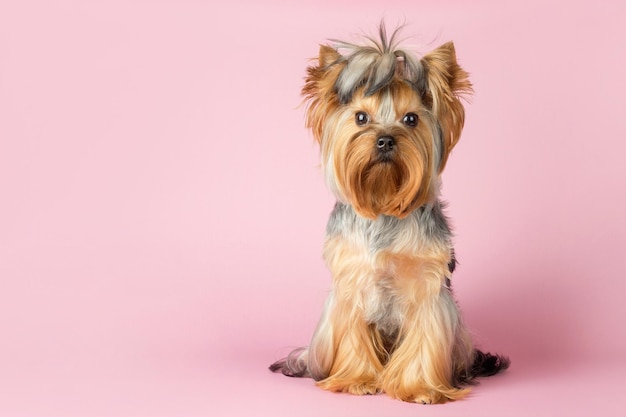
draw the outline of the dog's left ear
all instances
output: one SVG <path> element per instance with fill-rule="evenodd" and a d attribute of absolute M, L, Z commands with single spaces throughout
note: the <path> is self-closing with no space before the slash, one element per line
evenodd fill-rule
<path fill-rule="evenodd" d="M 458 141 L 464 124 L 465 112 L 460 99 L 465 96 L 469 96 L 473 92 L 471 83 L 466 72 L 457 64 L 455 49 L 452 42 L 448 42 L 427 54 L 422 58 L 421 62 L 427 73 L 427 90 L 423 100 L 431 109 L 441 125 L 443 137 L 443 152 L 439 171 L 441 172 L 445 166 L 449 154 Z"/>

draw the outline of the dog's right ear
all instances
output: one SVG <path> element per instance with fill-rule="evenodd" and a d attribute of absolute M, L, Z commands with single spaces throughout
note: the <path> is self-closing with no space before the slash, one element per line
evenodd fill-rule
<path fill-rule="evenodd" d="M 320 45 L 319 56 L 319 63 L 320 67 L 329 67 L 337 62 L 341 59 L 341 55 L 339 54 L 337 50 L 327 45 Z"/>
<path fill-rule="evenodd" d="M 337 95 L 335 84 L 345 64 L 341 56 L 337 50 L 327 45 L 321 45 L 317 64 L 312 65 L 307 68 L 307 75 L 305 78 L 305 84 L 301 92 L 307 105 L 306 116 L 306 126 L 312 130 L 315 139 L 320 143 L 322 139 L 322 130 L 325 119 L 329 114 L 339 106 L 339 101 Z"/>

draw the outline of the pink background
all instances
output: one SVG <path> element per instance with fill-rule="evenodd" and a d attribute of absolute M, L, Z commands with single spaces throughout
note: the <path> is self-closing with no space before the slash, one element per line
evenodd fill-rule
<path fill-rule="evenodd" d="M 625 294 L 626 202 L 626 1 L 320 1 L 230 1 L 218 6 L 209 1 L 37 1 L 1 1 L 0 10 L 0 416 L 501 416 L 625 416 L 626 363 Z M 458 300 L 480 345 L 511 356 L 514 365 L 505 375 L 483 380 L 468 400 L 442 406 L 413 406 L 381 396 L 355 397 L 321 391 L 308 379 L 289 379 L 265 370 L 268 364 L 310 339 L 331 280 L 320 258 L 325 222 L 334 201 L 323 184 L 311 135 L 304 128 L 299 93 L 307 62 L 327 38 L 352 38 L 354 33 L 371 32 L 383 16 L 390 27 L 406 19 L 409 41 L 425 52 L 448 40 L 455 40 L 460 63 L 470 72 L 476 89 L 462 140 L 450 158 L 444 178 L 444 193 L 455 228 L 460 265 L 454 279 Z"/>

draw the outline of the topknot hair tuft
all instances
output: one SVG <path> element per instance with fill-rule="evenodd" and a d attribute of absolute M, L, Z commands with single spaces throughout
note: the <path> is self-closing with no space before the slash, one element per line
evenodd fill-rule
<path fill-rule="evenodd" d="M 381 23 L 378 30 L 379 39 L 372 37 L 365 37 L 369 44 L 359 45 L 343 41 L 331 40 L 341 57 L 329 65 L 345 64 L 335 84 L 335 89 L 340 102 L 344 104 L 348 103 L 358 89 L 364 88 L 364 95 L 369 96 L 388 86 L 396 75 L 408 83 L 421 95 L 425 94 L 427 86 L 426 79 L 426 70 L 418 58 L 412 53 L 399 48 L 398 36 L 402 27 L 396 29 L 388 37 L 385 25 Z"/>

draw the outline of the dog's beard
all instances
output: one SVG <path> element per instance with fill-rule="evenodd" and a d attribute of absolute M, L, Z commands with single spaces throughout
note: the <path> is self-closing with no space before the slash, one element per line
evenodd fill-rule
<path fill-rule="evenodd" d="M 356 212 L 366 218 L 374 219 L 380 215 L 387 215 L 402 218 L 408 215 L 412 210 L 426 202 L 430 196 L 431 174 L 429 152 L 423 142 L 404 136 L 395 136 L 396 145 L 393 151 L 387 154 L 378 153 L 374 146 L 376 135 L 363 135 L 352 140 L 346 148 L 343 158 L 337 154 L 334 161 L 336 181 L 346 198 L 353 206 Z"/>

